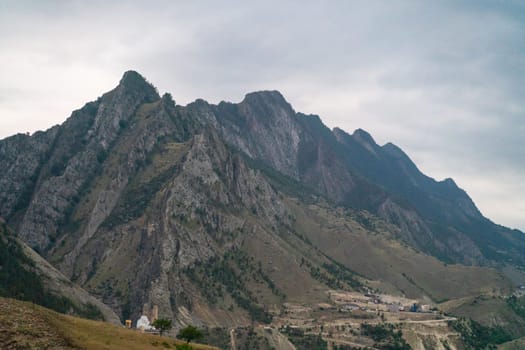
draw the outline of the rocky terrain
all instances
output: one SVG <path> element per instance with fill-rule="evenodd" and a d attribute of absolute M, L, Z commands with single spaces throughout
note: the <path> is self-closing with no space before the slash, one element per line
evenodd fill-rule
<path fill-rule="evenodd" d="M 238 104 L 222 102 L 214 106 L 200 99 L 186 106 L 177 105 L 170 94 L 159 96 L 155 88 L 136 72 L 126 72 L 118 86 L 75 112 L 61 125 L 30 135 L 16 135 L 0 141 L 0 215 L 19 237 L 75 285 L 83 288 L 110 307 L 122 319 L 138 319 L 145 305 L 158 305 L 161 316 L 175 320 L 176 328 L 189 323 L 226 328 L 268 323 L 283 310 L 284 302 L 316 304 L 327 301 L 327 290 L 375 290 L 436 303 L 484 294 L 500 297 L 510 293 L 519 279 L 525 278 L 525 234 L 495 224 L 481 214 L 469 197 L 450 179 L 438 182 L 422 174 L 405 153 L 393 144 L 378 146 L 366 131 L 357 130 L 351 135 L 340 129 L 329 130 L 318 116 L 297 113 L 278 91 L 251 92 Z"/>

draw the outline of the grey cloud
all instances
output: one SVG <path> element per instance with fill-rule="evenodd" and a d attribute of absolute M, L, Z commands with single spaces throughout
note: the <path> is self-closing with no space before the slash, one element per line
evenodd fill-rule
<path fill-rule="evenodd" d="M 521 183 L 525 183 L 525 157 L 522 136 L 525 130 L 523 97 L 525 93 L 525 5 L 519 1 L 445 1 L 433 2 L 409 1 L 256 1 L 252 2 L 226 1 L 89 2 L 77 1 L 3 1 L 0 8 L 0 137 L 35 127 L 40 129 L 65 119 L 71 111 L 111 88 L 126 69 L 137 69 L 161 90 L 171 92 L 178 103 L 184 104 L 201 97 L 215 103 L 221 100 L 239 101 L 250 90 L 279 89 L 298 111 L 319 114 L 329 126 L 339 126 L 349 131 L 359 127 L 366 129 L 381 143 L 391 141 L 402 147 L 426 173 L 436 178 L 455 177 L 476 201 L 483 201 L 482 211 L 496 221 L 525 229 L 525 218 L 513 209 L 506 216 L 500 210 L 512 201 L 512 208 L 523 208 L 525 204 Z M 508 179 L 505 184 L 498 184 L 501 178 Z"/>

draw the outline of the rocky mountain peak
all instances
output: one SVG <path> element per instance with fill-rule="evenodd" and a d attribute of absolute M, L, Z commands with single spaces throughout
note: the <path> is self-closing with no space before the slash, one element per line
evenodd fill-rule
<path fill-rule="evenodd" d="M 350 136 L 347 132 L 338 127 L 334 127 L 332 130 L 332 132 L 335 137 L 340 143 L 344 143 L 344 140 Z"/>
<path fill-rule="evenodd" d="M 399 159 L 404 159 L 410 161 L 409 157 L 406 154 L 403 150 L 394 144 L 390 142 L 389 142 L 384 145 L 381 148 L 390 155 L 395 157 Z"/>
<path fill-rule="evenodd" d="M 361 143 L 365 143 L 371 145 L 376 145 L 376 143 L 370 134 L 366 131 L 362 129 L 358 128 L 359 129 L 356 129 L 352 135 L 352 137 Z"/>
<path fill-rule="evenodd" d="M 125 72 L 124 73 L 119 83 L 119 85 L 126 85 L 141 84 L 145 84 L 150 85 L 144 77 L 139 73 L 133 70 L 129 70 Z"/>
<path fill-rule="evenodd" d="M 450 188 L 455 189 L 459 188 L 458 187 L 455 181 L 451 178 L 447 178 L 441 181 L 441 182 Z"/>
<path fill-rule="evenodd" d="M 117 89 L 122 90 L 128 93 L 136 93 L 140 92 L 145 95 L 148 102 L 152 102 L 161 99 L 155 87 L 150 83 L 141 75 L 137 71 L 129 70 L 124 73 L 118 85 Z"/>
<path fill-rule="evenodd" d="M 291 115 L 295 113 L 292 107 L 285 99 L 279 91 L 274 90 L 272 91 L 259 91 L 250 93 L 246 95 L 244 99 L 241 103 L 241 105 L 249 106 L 252 110 L 256 111 L 261 112 L 263 116 L 271 114 L 272 109 L 274 111 L 279 109 L 284 111 L 287 114 Z"/>
<path fill-rule="evenodd" d="M 175 100 L 174 100 L 172 95 L 169 93 L 164 93 L 162 97 L 162 101 L 169 104 L 174 105 L 176 104 Z"/>
<path fill-rule="evenodd" d="M 276 90 L 263 90 L 259 91 L 256 91 L 246 94 L 244 100 L 246 102 L 262 101 L 263 100 L 268 102 L 272 101 L 274 105 L 275 104 L 288 104 L 288 103 L 280 92 Z"/>

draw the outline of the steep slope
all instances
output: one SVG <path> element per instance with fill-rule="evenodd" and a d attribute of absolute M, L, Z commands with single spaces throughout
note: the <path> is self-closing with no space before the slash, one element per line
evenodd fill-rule
<path fill-rule="evenodd" d="M 357 186 L 355 177 L 349 172 L 330 146 L 330 140 L 325 140 L 324 135 L 327 130 L 312 130 L 311 124 L 321 124 L 319 117 L 308 116 L 297 114 L 278 91 L 264 91 L 246 95 L 245 99 L 238 105 L 222 102 L 217 106 L 199 103 L 199 109 L 195 110 L 196 104 L 191 104 L 186 108 L 192 113 L 205 115 L 209 122 L 219 130 L 225 141 L 243 152 L 253 159 L 263 161 L 272 168 L 281 173 L 301 181 L 321 193 L 328 194 L 338 200 L 342 200 L 341 194 L 347 193 L 353 188 Z"/>
<path fill-rule="evenodd" d="M 461 261 L 462 257 L 470 257 L 469 263 L 481 262 L 482 258 L 499 261 L 514 260 L 523 263 L 525 245 L 523 233 L 510 230 L 492 223 L 481 214 L 469 196 L 450 179 L 439 182 L 423 174 L 402 150 L 390 143 L 381 147 L 377 145 L 371 136 L 363 130 L 356 130 L 352 136 L 339 129 L 334 129 L 334 134 L 343 148 L 347 164 L 361 175 L 384 188 L 396 198 L 401 198 L 421 217 L 425 219 L 423 224 L 425 228 L 420 235 L 413 235 L 406 237 L 409 242 L 415 242 L 417 246 L 445 260 Z M 402 215 L 389 209 L 386 202 L 379 207 L 378 214 L 401 227 L 407 225 Z M 405 232 L 411 232 L 408 227 Z"/>
<path fill-rule="evenodd" d="M 8 203 L 18 203 L 18 205 L 6 207 L 1 214 L 7 221 L 31 247 L 44 251 L 59 232 L 59 226 L 63 225 L 83 190 L 99 169 L 112 145 L 131 115 L 141 104 L 158 100 L 159 97 L 154 88 L 135 72 L 127 72 L 116 89 L 104 95 L 95 102 L 86 104 L 81 110 L 75 111 L 69 119 L 60 127 L 51 129 L 44 134 L 31 137 L 28 147 L 18 147 L 22 135 L 6 140 L 0 146 L 1 161 L 11 170 L 3 175 L 3 182 L 7 185 L 0 188 L 0 196 L 8 199 Z M 20 183 L 21 179 L 26 188 L 12 192 L 12 183 Z M 24 212 L 19 217 L 15 215 L 18 208 Z"/>
<path fill-rule="evenodd" d="M 339 129 L 330 130 L 323 124 L 318 116 L 296 113 L 277 91 L 263 91 L 249 94 L 238 104 L 222 102 L 217 106 L 209 105 L 202 100 L 186 107 L 191 114 L 203 116 L 218 129 L 226 141 L 252 158 L 263 162 L 274 169 L 299 181 L 340 204 L 373 212 L 400 228 L 400 238 L 413 246 L 448 262 L 458 262 L 472 264 L 513 261 L 521 265 L 525 264 L 525 235 L 517 230 L 511 230 L 495 224 L 483 217 L 467 194 L 450 179 L 438 182 L 422 174 L 408 157 L 397 147 L 390 143 L 380 148 L 369 134 L 361 129 L 350 135 Z"/>
<path fill-rule="evenodd" d="M 157 146 L 157 151 L 150 156 L 150 164 L 138 171 L 123 191 L 113 210 L 108 212 L 103 222 L 89 238 L 83 238 L 86 232 L 79 223 L 79 229 L 64 236 L 61 245 L 53 252 L 52 259 L 65 271 L 69 271 L 73 279 L 92 290 L 125 316 L 136 317 L 144 304 L 157 304 L 166 316 L 188 322 L 188 309 L 193 308 L 194 320 L 214 324 L 243 324 L 249 322 L 250 316 L 263 321 L 269 317 L 261 305 L 279 304 L 284 293 L 300 294 L 306 291 L 295 291 L 294 285 L 303 278 L 308 286 L 319 284 L 295 261 L 305 245 L 297 237 L 284 239 L 274 235 L 278 229 L 290 225 L 288 215 L 280 197 L 259 172 L 249 168 L 239 154 L 232 153 L 212 130 L 207 130 L 184 143 L 167 142 Z M 266 254 L 270 249 L 275 258 L 283 260 L 274 263 L 278 266 L 294 266 L 295 281 L 287 281 L 277 289 L 264 268 L 255 259 L 257 253 Z M 89 200 L 81 202 L 72 218 L 82 214 L 91 204 Z M 215 264 L 219 265 L 217 274 L 229 274 L 228 279 L 208 274 Z M 101 188 L 107 177 L 100 175 L 93 188 Z M 240 277 L 245 268 L 252 272 L 245 277 Z M 116 151 L 107 161 L 120 156 Z M 317 259 L 329 260 L 318 255 Z M 266 249 L 260 253 L 261 245 Z M 265 295 L 255 295 L 256 291 Z"/>
<path fill-rule="evenodd" d="M 37 132 L 31 136 L 23 134 L 19 134 L 5 139 L 0 142 L 0 156 L 2 167 L 2 172 L 0 172 L 0 200 L 1 216 L 5 218 L 18 218 L 28 206 L 30 202 L 42 164 L 46 162 L 51 149 L 58 133 L 59 127 L 56 126 L 44 132 Z"/>
<path fill-rule="evenodd" d="M 269 321 L 285 301 L 310 304 L 327 301 L 328 289 L 358 289 L 370 288 L 434 301 L 470 296 L 485 290 L 498 295 L 511 288 L 507 279 L 494 269 L 445 264 L 437 259 L 474 264 L 522 258 L 522 234 L 498 227 L 482 217 L 466 195 L 448 180 L 440 184 L 422 175 L 404 154 L 393 146 L 380 147 L 362 130 L 352 135 L 326 128 L 318 117 L 296 113 L 278 92 L 250 93 L 240 104 L 222 103 L 215 106 L 199 100 L 185 107 L 177 106 L 169 94 L 160 97 L 152 86 L 136 72 L 126 72 L 118 87 L 77 111 L 62 125 L 32 136 L 20 135 L 0 141 L 0 161 L 8 171 L 0 176 L 0 197 L 7 199 L 0 208 L 0 215 L 18 230 L 20 238 L 39 251 L 68 278 L 103 300 L 123 319 L 136 319 L 145 308 L 158 305 L 161 316 L 174 319 L 177 325 L 193 323 L 227 327 Z M 477 239 L 474 229 L 483 224 L 487 230 L 478 236 L 491 239 Z M 516 242 L 514 248 L 500 249 L 504 242 Z"/>
<path fill-rule="evenodd" d="M 64 313 L 70 313 L 84 317 L 104 320 L 120 325 L 119 319 L 111 309 L 90 295 L 84 290 L 74 285 L 61 273 L 54 268 L 29 247 L 16 239 L 3 223 L 0 229 L 0 296 L 16 298 L 33 302 Z"/>

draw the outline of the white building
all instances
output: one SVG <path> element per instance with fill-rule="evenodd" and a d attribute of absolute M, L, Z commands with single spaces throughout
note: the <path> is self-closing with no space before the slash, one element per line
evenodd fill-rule
<path fill-rule="evenodd" d="M 150 325 L 150 322 L 147 316 L 143 315 L 138 319 L 136 324 L 136 328 L 141 330 L 144 331 L 152 330 L 155 328 Z"/>

